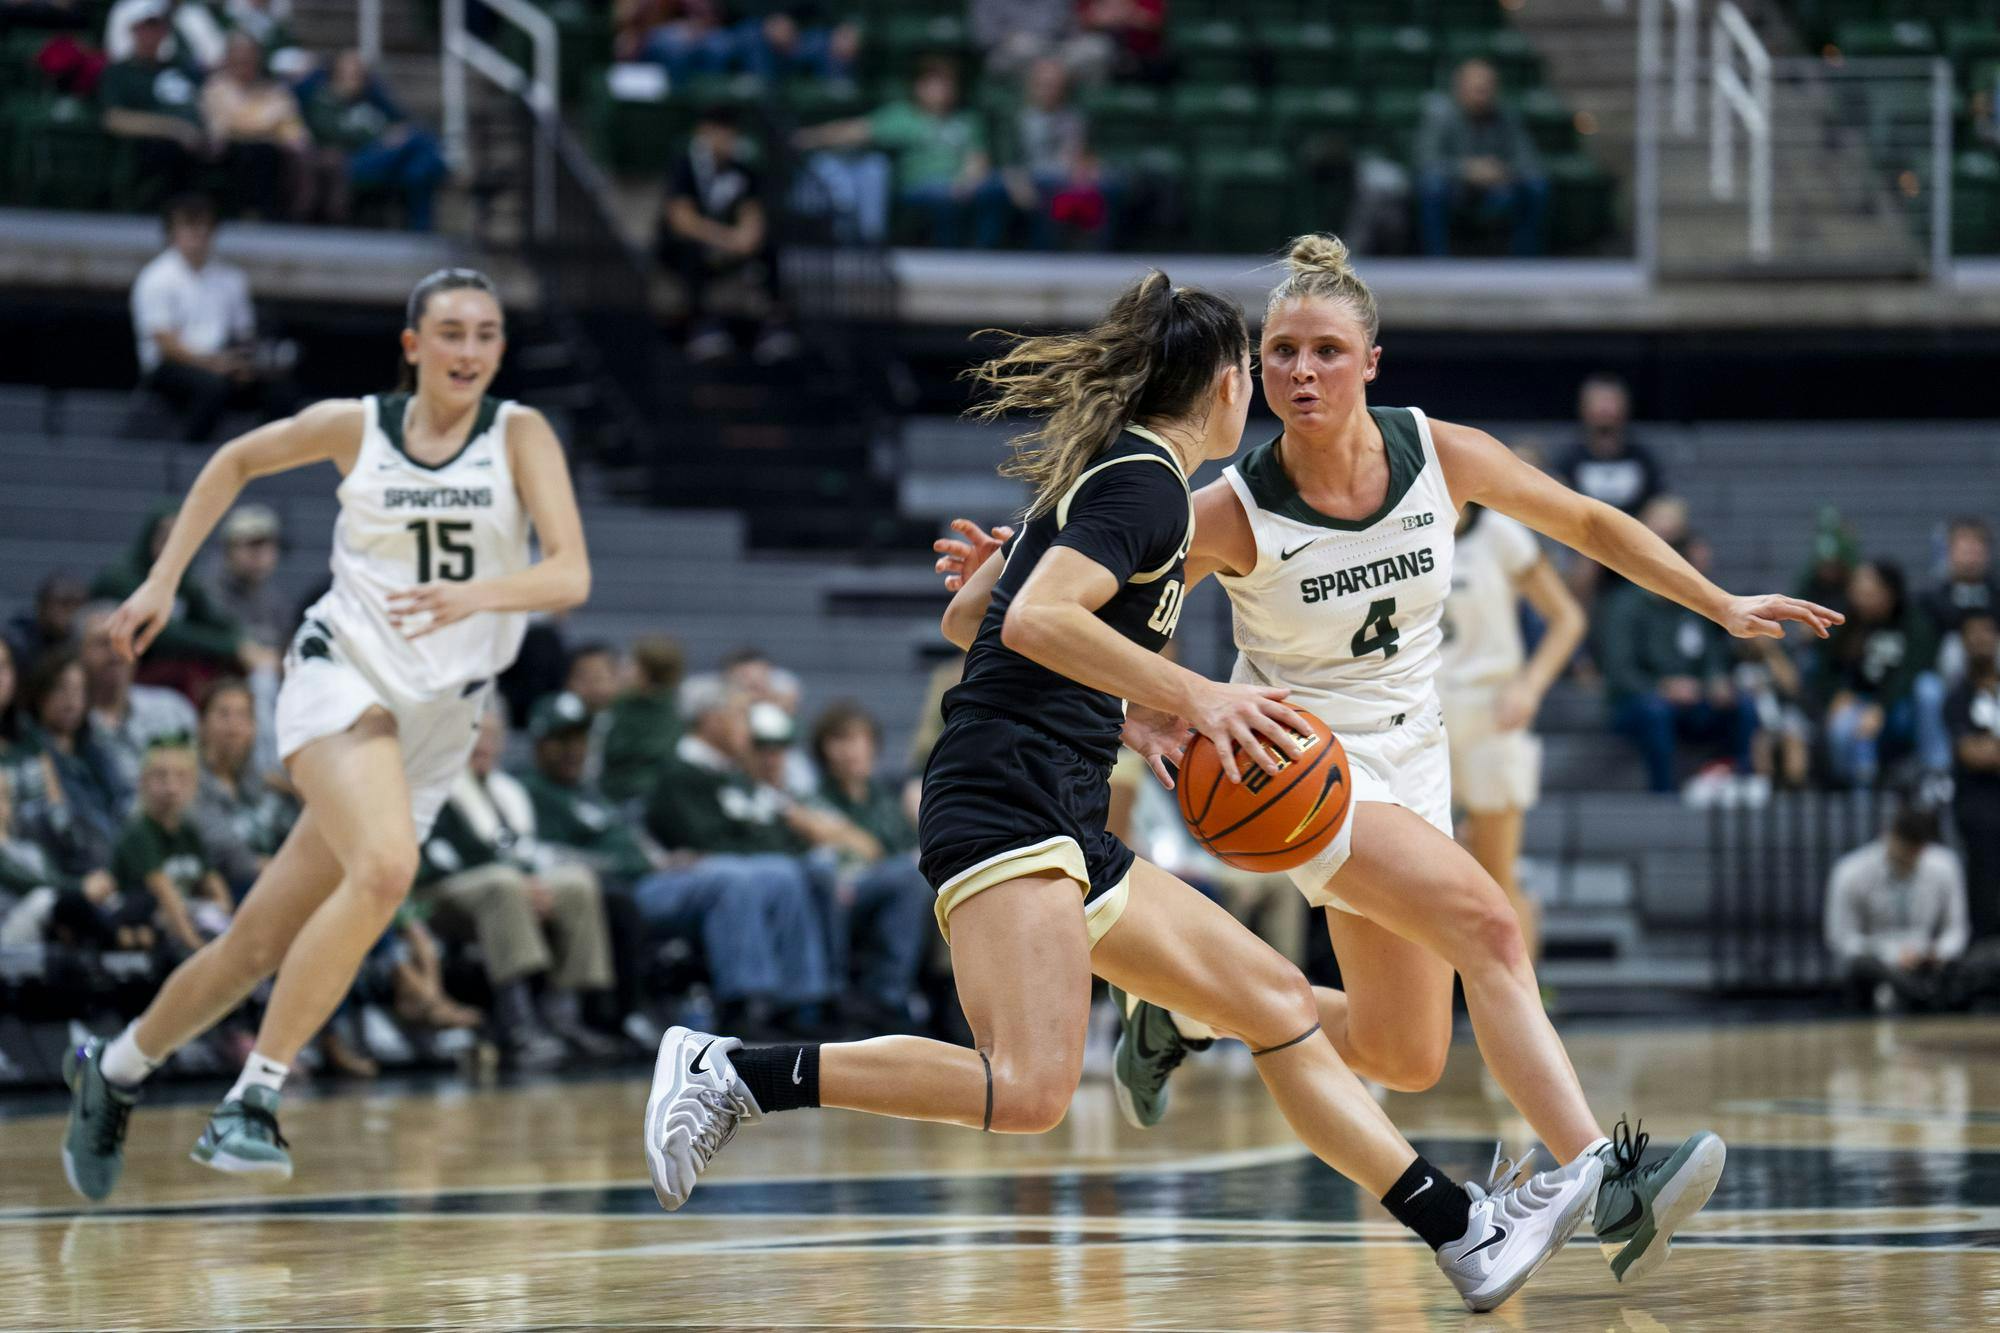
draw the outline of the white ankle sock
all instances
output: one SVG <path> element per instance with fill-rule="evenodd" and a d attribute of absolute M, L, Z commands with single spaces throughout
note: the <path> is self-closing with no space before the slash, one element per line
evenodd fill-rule
<path fill-rule="evenodd" d="M 100 1070 L 107 1081 L 122 1088 L 134 1088 L 159 1067 L 165 1057 L 157 1059 L 146 1056 L 137 1044 L 134 1035 L 135 1024 L 130 1024 L 105 1047 L 100 1059 Z"/>
<path fill-rule="evenodd" d="M 268 1059 L 252 1051 L 237 1081 L 224 1100 L 239 1100 L 250 1086 L 260 1086 L 279 1093 L 289 1070 L 288 1066 Z"/>
<path fill-rule="evenodd" d="M 1178 1013 L 1173 1013 L 1171 1017 L 1176 1030 L 1182 1037 L 1192 1041 L 1213 1039 L 1216 1035 L 1213 1029 L 1206 1025 Z"/>

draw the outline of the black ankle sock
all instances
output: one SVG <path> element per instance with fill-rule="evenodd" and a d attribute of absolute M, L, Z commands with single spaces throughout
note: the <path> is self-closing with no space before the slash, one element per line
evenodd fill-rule
<path fill-rule="evenodd" d="M 1418 1234 L 1434 1251 L 1463 1237 L 1468 1229 L 1471 1198 L 1460 1185 L 1419 1154 L 1381 1201 L 1397 1220 Z"/>
<path fill-rule="evenodd" d="M 731 1062 L 750 1090 L 759 1107 L 766 1113 L 819 1106 L 820 1044 L 788 1044 L 747 1048 L 731 1053 Z"/>

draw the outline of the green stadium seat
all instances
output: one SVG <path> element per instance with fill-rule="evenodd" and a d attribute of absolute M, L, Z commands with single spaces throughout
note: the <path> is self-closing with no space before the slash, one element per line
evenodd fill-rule
<path fill-rule="evenodd" d="M 1954 22 L 1945 29 L 1944 50 L 1952 61 L 1958 86 L 1961 91 L 1992 90 L 1991 69 L 2000 63 L 2000 26 L 1991 22 L 1979 23 Z M 1988 76 L 1982 83 L 1981 74 Z"/>
<path fill-rule="evenodd" d="M 1173 119 L 1181 139 L 1193 151 L 1254 147 L 1263 142 L 1270 131 L 1263 119 L 1264 106 L 1255 88 L 1246 85 L 1185 84 L 1175 89 L 1172 98 Z"/>
<path fill-rule="evenodd" d="M 1413 157 L 1415 137 L 1430 98 L 1445 95 L 1421 88 L 1384 88 L 1372 93 L 1367 102 L 1368 150 L 1376 155 L 1407 162 Z"/>
<path fill-rule="evenodd" d="M 1535 88 L 1509 98 L 1522 118 L 1539 151 L 1545 155 L 1565 154 L 1576 150 L 1578 137 L 1573 114 L 1560 94 L 1551 89 Z"/>
<path fill-rule="evenodd" d="M 1903 18 L 1890 20 L 1840 23 L 1834 30 L 1834 43 L 1845 56 L 1856 58 L 1881 57 L 1921 57 L 1934 54 L 1938 49 L 1935 33 L 1929 23 L 1920 19 Z"/>
<path fill-rule="evenodd" d="M 586 120 L 599 160 L 615 173 L 623 175 L 654 175 L 664 172 L 673 148 L 684 138 L 693 123 L 694 103 L 686 97 L 647 100 L 621 96 L 612 88 L 608 73 L 595 81 L 586 94 Z"/>
<path fill-rule="evenodd" d="M 1270 116 L 1279 139 L 1286 144 L 1294 144 L 1314 136 L 1340 136 L 1352 142 L 1365 121 L 1359 95 L 1347 87 L 1289 86 L 1281 88 L 1271 96 Z"/>
<path fill-rule="evenodd" d="M 1433 28 L 1440 33 L 1470 30 L 1505 28 L 1507 11 L 1499 0 L 1432 0 L 1430 11 Z"/>
<path fill-rule="evenodd" d="M 1346 51 L 1333 26 L 1320 22 L 1266 22 L 1256 30 L 1257 44 L 1264 50 L 1269 65 L 1272 85 L 1281 91 L 1299 88 L 1317 88 L 1347 82 L 1350 71 Z"/>
<path fill-rule="evenodd" d="M 1181 79 L 1191 83 L 1224 84 L 1247 79 L 1252 75 L 1249 45 L 1239 22 L 1214 21 L 1197 24 L 1175 24 L 1170 31 L 1169 38 Z"/>
<path fill-rule="evenodd" d="M 1452 31 L 1443 38 L 1439 73 L 1441 83 L 1448 83 L 1452 72 L 1464 61 L 1476 58 L 1485 60 L 1494 66 L 1500 77 L 1502 89 L 1510 94 L 1541 86 L 1542 76 L 1540 57 L 1532 41 L 1517 29 L 1503 28 L 1484 31 Z"/>
<path fill-rule="evenodd" d="M 872 106 L 857 87 L 851 83 L 809 77 L 787 81 L 779 91 L 780 100 L 797 124 L 810 125 L 864 114 Z"/>
<path fill-rule="evenodd" d="M 102 130 L 96 106 L 75 97 L 62 97 L 20 103 L 16 118 L 16 173 L 25 201 L 42 208 L 92 209 L 124 203 L 130 195 L 132 186 L 131 160 L 126 146 Z"/>
<path fill-rule="evenodd" d="M 1389 27 L 1410 24 L 1421 14 L 1420 6 L 1408 0 L 1337 0 L 1337 3 L 1320 5 L 1314 17 L 1335 18 L 1344 27 L 1366 26 Z"/>
<path fill-rule="evenodd" d="M 1359 81 L 1373 88 L 1427 88 L 1433 85 L 1437 58 L 1436 42 L 1425 28 L 1411 26 L 1391 27 L 1369 26 L 1356 29 L 1353 38 L 1354 66 Z"/>
<path fill-rule="evenodd" d="M 1128 149 L 1141 148 L 1160 143 L 1166 114 L 1165 98 L 1157 89 L 1148 86 L 1113 84 L 1093 90 L 1083 97 L 1082 106 L 1088 122 L 1090 142 L 1100 151 L 1108 155 Z"/>
<path fill-rule="evenodd" d="M 1208 150 L 1195 156 L 1192 180 L 1194 194 L 1193 211 L 1197 244 L 1206 249 L 1252 253 L 1267 250 L 1273 243 L 1277 221 L 1291 216 L 1291 199 L 1295 182 L 1293 166 L 1284 153 L 1271 148 Z"/>
<path fill-rule="evenodd" d="M 1593 252 L 1612 230 L 1612 179 L 1585 153 L 1574 153 L 1545 159 L 1544 170 L 1550 185 L 1548 220 L 1550 252 L 1557 254 L 1580 254 Z"/>

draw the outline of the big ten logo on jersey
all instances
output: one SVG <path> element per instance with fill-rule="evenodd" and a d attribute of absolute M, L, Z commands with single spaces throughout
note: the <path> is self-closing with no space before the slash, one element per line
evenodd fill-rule
<path fill-rule="evenodd" d="M 1243 786 L 1254 795 L 1260 794 L 1275 776 L 1281 774 L 1295 762 L 1294 758 L 1273 750 L 1278 757 L 1277 774 L 1260 766 L 1250 765 L 1243 778 Z M 1301 748 L 1297 758 L 1302 759 L 1308 756 L 1311 750 L 1321 744 L 1321 737 L 1316 733 L 1301 734 L 1294 732 L 1294 736 L 1299 740 Z"/>
<path fill-rule="evenodd" d="M 1412 530 L 1430 526 L 1434 523 L 1435 514 L 1429 511 L 1419 514 L 1407 515 L 1402 518 L 1401 525 L 1404 531 Z"/>
<path fill-rule="evenodd" d="M 1174 637 L 1184 600 L 1184 587 L 1179 579 L 1169 579 L 1163 587 L 1161 598 L 1155 610 L 1147 623 L 1149 628 L 1167 638 Z"/>

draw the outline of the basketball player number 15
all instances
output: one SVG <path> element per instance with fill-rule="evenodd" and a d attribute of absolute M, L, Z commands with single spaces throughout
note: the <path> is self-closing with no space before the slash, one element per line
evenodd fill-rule
<path fill-rule="evenodd" d="M 471 532 L 473 525 L 469 522 L 417 520 L 406 525 L 416 535 L 417 555 L 417 582 L 426 584 L 433 579 L 433 551 L 437 551 L 436 578 L 446 581 L 470 581 L 474 573 L 474 550 L 470 545 L 457 540 L 462 534 Z"/>

